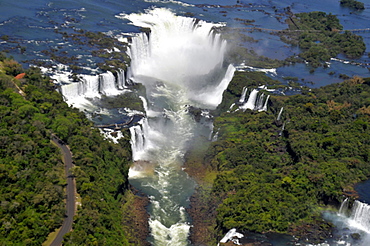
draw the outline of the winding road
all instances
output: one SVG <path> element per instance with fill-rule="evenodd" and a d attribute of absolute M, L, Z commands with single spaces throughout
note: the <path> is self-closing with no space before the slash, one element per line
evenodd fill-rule
<path fill-rule="evenodd" d="M 67 180 L 66 193 L 66 216 L 63 222 L 62 226 L 54 240 L 49 246 L 58 246 L 62 245 L 63 238 L 66 233 L 70 232 L 72 228 L 73 218 L 75 214 L 75 205 L 76 189 L 73 175 L 71 174 L 70 170 L 73 166 L 72 161 L 72 154 L 68 147 L 66 146 L 64 142 L 54 135 L 53 134 L 51 140 L 61 149 L 65 166 L 65 171 Z"/>

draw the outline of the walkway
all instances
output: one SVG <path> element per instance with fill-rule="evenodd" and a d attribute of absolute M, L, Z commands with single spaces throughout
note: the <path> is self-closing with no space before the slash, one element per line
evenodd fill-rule
<path fill-rule="evenodd" d="M 63 238 L 65 234 L 71 231 L 73 222 L 73 218 L 75 214 L 75 205 L 76 189 L 73 175 L 71 174 L 70 170 L 73 166 L 72 161 L 72 154 L 68 147 L 66 146 L 64 142 L 54 135 L 52 135 L 52 141 L 61 149 L 65 166 L 65 171 L 67 180 L 66 195 L 66 216 L 62 225 L 62 226 L 54 240 L 49 246 L 58 246 L 62 245 Z"/>

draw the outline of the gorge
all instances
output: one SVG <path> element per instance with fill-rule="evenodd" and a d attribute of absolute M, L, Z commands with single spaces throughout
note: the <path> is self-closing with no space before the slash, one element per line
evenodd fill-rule
<path fill-rule="evenodd" d="M 191 224 L 189 218 L 185 213 L 185 209 L 189 204 L 188 200 L 194 189 L 195 183 L 182 169 L 184 155 L 193 138 L 197 134 L 197 124 L 187 111 L 189 106 L 198 107 L 204 109 L 213 109 L 222 101 L 222 95 L 233 75 L 234 69 L 232 65 L 225 65 L 223 59 L 226 48 L 226 44 L 219 35 L 212 32 L 213 24 L 200 21 L 196 23 L 195 19 L 176 16 L 167 9 L 154 9 L 142 14 L 133 14 L 121 17 L 131 20 L 134 25 L 150 28 L 150 35 L 143 33 L 133 38 L 129 51 L 131 62 L 128 79 L 145 86 L 148 103 L 147 116 L 139 125 L 131 128 L 133 157 L 134 163 L 129 172 L 130 181 L 135 187 L 144 191 L 149 197 L 151 203 L 149 207 L 151 236 L 150 242 L 154 245 L 188 245 L 188 235 Z"/>

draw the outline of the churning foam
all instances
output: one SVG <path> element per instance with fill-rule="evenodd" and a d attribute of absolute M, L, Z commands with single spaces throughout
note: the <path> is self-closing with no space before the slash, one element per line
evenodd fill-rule
<path fill-rule="evenodd" d="M 130 79 L 148 86 L 153 86 L 153 84 L 162 82 L 176 86 L 182 89 L 188 99 L 199 106 L 207 108 L 214 108 L 222 101 L 222 95 L 233 75 L 235 68 L 231 65 L 224 67 L 224 56 L 226 49 L 226 43 L 219 34 L 214 34 L 212 27 L 221 25 L 201 21 L 197 21 L 193 18 L 177 16 L 167 9 L 157 9 L 148 10 L 143 14 L 132 14 L 128 15 L 122 14 L 118 17 L 128 19 L 135 25 L 151 29 L 150 38 L 144 33 L 140 33 L 137 37 L 133 38 L 132 43 L 128 52 L 131 58 Z M 152 78 L 152 80 L 142 80 L 141 77 Z"/>

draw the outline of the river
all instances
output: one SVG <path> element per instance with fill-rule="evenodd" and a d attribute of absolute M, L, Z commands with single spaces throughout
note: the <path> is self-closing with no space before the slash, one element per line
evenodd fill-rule
<path fill-rule="evenodd" d="M 213 109 L 222 101 L 222 93 L 226 88 L 238 64 L 227 64 L 224 60 L 228 45 L 218 34 L 212 34 L 211 29 L 215 26 L 245 27 L 240 19 L 256 20 L 253 24 L 257 27 L 281 30 L 287 28 L 282 15 L 288 6 L 294 13 L 313 11 L 323 11 L 337 15 L 345 29 L 370 28 L 370 3 L 365 3 L 366 10 L 358 12 L 340 6 L 337 0 L 320 1 L 314 0 L 305 2 L 288 0 L 278 1 L 265 0 L 252 2 L 224 0 L 185 1 L 163 0 L 115 1 L 111 0 L 97 1 L 40 0 L 35 3 L 24 0 L 16 1 L 5 0 L 0 3 L 0 32 L 2 36 L 0 48 L 8 50 L 11 55 L 26 66 L 32 65 L 36 61 L 46 61 L 53 64 L 55 68 L 61 68 L 60 64 L 51 61 L 45 50 L 57 50 L 69 57 L 74 57 L 74 62 L 84 68 L 84 83 L 71 83 L 68 72 L 47 71 L 62 85 L 62 91 L 68 103 L 87 112 L 90 116 L 97 112 L 104 117 L 104 123 L 115 123 L 118 118 L 130 117 L 128 111 L 117 109 L 109 110 L 99 108 L 86 98 L 100 97 L 101 92 L 110 97 L 122 93 L 125 81 L 129 80 L 144 85 L 146 89 L 146 96 L 142 98 L 145 108 L 146 117 L 141 119 L 137 125 L 130 128 L 134 163 L 129 172 L 130 183 L 148 195 L 151 202 L 149 207 L 151 235 L 148 239 L 153 245 L 189 245 L 188 236 L 191 220 L 185 211 L 196 184 L 182 169 L 184 155 L 196 135 L 202 134 L 206 138 L 212 130 L 212 125 L 197 123 L 187 112 L 190 105 L 203 109 L 204 117 L 207 117 L 207 109 Z M 121 77 L 120 86 L 115 86 L 114 76 L 108 73 L 98 76 L 97 63 L 101 61 L 98 57 L 93 56 L 87 44 L 76 45 L 59 34 L 56 29 L 68 33 L 72 33 L 82 29 L 94 32 L 102 32 L 126 41 L 130 39 L 130 47 L 127 53 L 132 60 L 125 78 Z M 366 53 L 358 59 L 350 60 L 341 56 L 331 61 L 329 68 L 318 68 L 314 73 L 310 72 L 311 68 L 303 63 L 279 68 L 275 72 L 267 74 L 286 83 L 283 78 L 289 76 L 303 79 L 312 88 L 342 81 L 338 74 L 369 76 L 369 65 L 357 65 L 353 63 L 369 63 L 370 59 L 367 54 L 370 50 L 370 32 L 357 33 L 362 36 L 367 46 Z M 254 38 L 257 42 L 242 41 L 240 45 L 252 48 L 259 54 L 276 59 L 283 59 L 299 51 L 296 47 L 291 47 L 280 41 L 279 37 L 263 32 L 251 32 L 243 31 L 248 35 Z M 329 214 L 327 219 L 343 224 L 343 219 L 337 214 Z M 150 35 L 140 33 L 143 27 L 152 29 Z M 341 245 L 340 241 L 328 241 L 328 245 Z"/>

